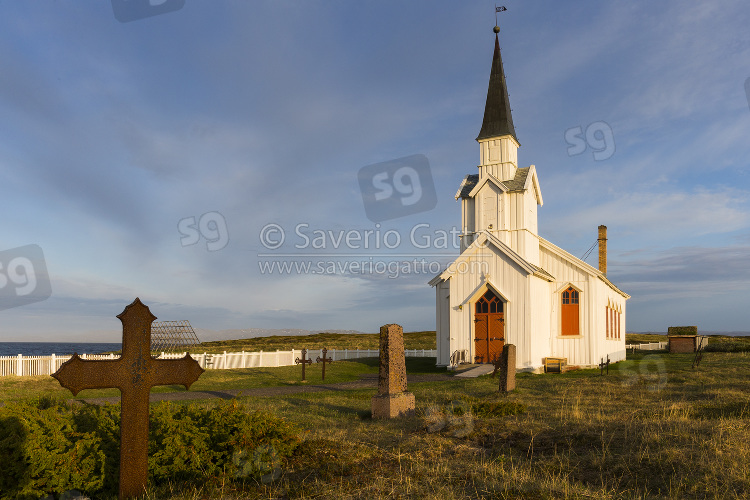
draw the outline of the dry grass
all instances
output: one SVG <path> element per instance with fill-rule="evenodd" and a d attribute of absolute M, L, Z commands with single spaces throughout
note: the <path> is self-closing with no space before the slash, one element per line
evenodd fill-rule
<path fill-rule="evenodd" d="M 507 396 L 497 393 L 495 380 L 490 378 L 410 385 L 417 398 L 418 418 L 376 422 L 369 418 L 371 390 L 243 399 L 248 408 L 263 408 L 284 416 L 305 429 L 305 442 L 293 459 L 282 465 L 281 477 L 272 483 L 210 484 L 201 489 L 169 494 L 168 489 L 153 492 L 151 499 L 166 494 L 176 498 L 432 498 L 436 499 L 509 498 L 587 499 L 592 498 L 706 498 L 737 499 L 750 497 L 750 356 L 746 353 L 708 353 L 697 370 L 691 370 L 692 355 L 638 355 L 613 367 L 607 377 L 593 370 L 543 375 L 519 374 L 517 391 Z M 435 426 L 436 408 L 463 408 L 439 431 Z M 507 408 L 509 402 L 524 406 L 527 411 L 514 414 L 493 413 L 492 408 Z M 480 414 L 472 410 L 480 402 L 498 403 Z"/>
<path fill-rule="evenodd" d="M 546 375 L 518 374 L 517 390 L 507 396 L 497 393 L 496 379 L 486 378 L 409 385 L 417 399 L 417 418 L 377 422 L 369 418 L 371 390 L 347 390 L 240 399 L 248 408 L 272 411 L 304 428 L 304 443 L 291 460 L 279 465 L 280 478 L 264 483 L 250 479 L 241 483 L 219 478 L 198 488 L 179 485 L 163 486 L 150 490 L 149 498 L 199 499 L 210 498 L 408 498 L 461 499 L 488 498 L 607 499 L 696 498 L 741 499 L 750 495 L 750 352 L 706 352 L 698 369 L 692 370 L 692 354 L 638 353 L 610 367 L 610 375 L 600 377 L 598 369 Z M 225 385 L 252 386 L 286 383 L 291 374 L 278 369 L 216 374 L 216 380 L 203 379 L 204 391 Z M 0 398 L 45 395 L 60 389 L 50 380 L 14 379 L 0 380 Z M 375 365 L 363 365 L 345 376 L 374 372 Z M 213 405 L 209 400 L 187 404 Z M 504 411 L 521 407 L 526 411 Z"/>

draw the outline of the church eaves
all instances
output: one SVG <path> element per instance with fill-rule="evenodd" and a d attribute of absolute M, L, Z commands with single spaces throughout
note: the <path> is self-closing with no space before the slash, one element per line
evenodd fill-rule
<path fill-rule="evenodd" d="M 499 31 L 496 26 L 496 39 L 484 115 L 481 129 L 476 141 L 496 137 L 510 135 L 518 143 L 512 119 L 509 97 L 502 62 L 497 32 Z"/>

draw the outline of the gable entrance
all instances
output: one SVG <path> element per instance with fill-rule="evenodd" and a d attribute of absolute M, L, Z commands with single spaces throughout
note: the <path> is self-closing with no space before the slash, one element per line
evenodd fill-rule
<path fill-rule="evenodd" d="M 489 289 L 475 304 L 474 324 L 475 322 L 474 357 L 475 363 L 490 363 L 496 361 L 502 353 L 504 342 L 504 302 Z"/>

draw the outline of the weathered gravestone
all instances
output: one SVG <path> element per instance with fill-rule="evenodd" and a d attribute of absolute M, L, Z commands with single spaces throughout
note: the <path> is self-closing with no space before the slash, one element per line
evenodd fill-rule
<path fill-rule="evenodd" d="M 516 386 L 516 346 L 512 344 L 504 344 L 502 352 L 500 356 L 498 365 L 496 369 L 499 373 L 499 391 L 506 393 L 514 390 Z"/>
<path fill-rule="evenodd" d="M 380 327 L 380 360 L 378 394 L 371 399 L 372 418 L 392 418 L 402 416 L 413 416 L 415 412 L 415 399 L 414 394 L 406 391 L 407 387 L 403 333 L 402 327 L 396 324 L 391 324 Z"/>
<path fill-rule="evenodd" d="M 152 386 L 179 384 L 187 388 L 198 379 L 204 370 L 188 355 L 178 360 L 163 360 L 152 358 L 150 354 L 151 334 L 151 324 L 156 318 L 137 297 L 118 317 L 123 324 L 122 355 L 120 359 L 110 360 L 83 360 L 76 354 L 62 365 L 58 371 L 52 375 L 75 396 L 83 389 L 105 388 L 117 388 L 121 390 L 120 459 L 119 499 L 142 496 L 146 491 L 148 472 L 149 393 Z"/>

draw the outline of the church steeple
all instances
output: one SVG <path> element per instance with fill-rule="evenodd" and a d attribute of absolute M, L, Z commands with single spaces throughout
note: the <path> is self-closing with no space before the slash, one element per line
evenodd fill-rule
<path fill-rule="evenodd" d="M 501 57 L 498 34 L 500 30 L 498 26 L 494 26 L 495 44 L 483 121 L 479 135 L 476 139 L 480 146 L 480 158 L 479 173 L 481 180 L 489 174 L 501 181 L 513 180 L 517 169 L 517 150 L 520 145 L 518 141 L 513 123 L 507 86 Z"/>
<path fill-rule="evenodd" d="M 477 141 L 484 139 L 506 135 L 511 135 L 518 143 L 513 123 L 505 75 L 502 62 L 498 36 L 499 27 L 495 26 L 494 31 L 496 35 L 494 51 L 483 122 Z"/>

